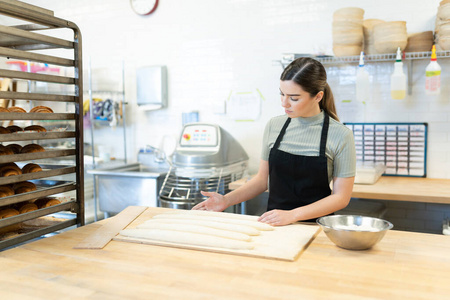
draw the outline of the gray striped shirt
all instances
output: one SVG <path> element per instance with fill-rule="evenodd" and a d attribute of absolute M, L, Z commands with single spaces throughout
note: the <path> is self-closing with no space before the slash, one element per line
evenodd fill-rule
<path fill-rule="evenodd" d="M 328 164 L 328 173 L 329 183 L 335 177 L 351 177 L 355 176 L 356 168 L 356 160 L 355 145 L 352 131 L 341 123 L 330 117 L 329 127 L 326 148 L 326 153 Z M 320 140 L 324 115 L 323 111 L 317 115 L 312 117 L 304 118 L 300 117 L 292 119 L 280 144 L 279 150 L 296 155 L 313 156 L 319 156 L 320 149 Z M 269 157 L 270 150 L 273 146 L 287 118 L 286 114 L 272 118 L 268 123 L 265 128 L 261 158 L 267 161 Z"/>

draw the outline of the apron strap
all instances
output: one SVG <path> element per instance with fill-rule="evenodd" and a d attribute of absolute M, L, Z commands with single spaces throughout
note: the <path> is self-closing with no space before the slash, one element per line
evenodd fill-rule
<path fill-rule="evenodd" d="M 328 114 L 324 111 L 324 120 L 322 128 L 321 138 L 320 147 L 320 156 L 325 157 L 326 147 L 327 137 L 329 125 L 329 118 Z"/>
<path fill-rule="evenodd" d="M 278 148 L 283 137 L 285 133 L 286 129 L 290 123 L 291 120 L 292 119 L 288 117 L 282 129 L 279 134 L 273 147 L 273 149 L 278 149 Z"/>

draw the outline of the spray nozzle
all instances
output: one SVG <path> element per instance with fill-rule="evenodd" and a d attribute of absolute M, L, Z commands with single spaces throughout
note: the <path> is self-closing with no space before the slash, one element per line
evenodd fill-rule
<path fill-rule="evenodd" d="M 436 48 L 434 44 L 432 47 L 431 61 L 436 61 L 437 59 L 436 52 Z"/>
<path fill-rule="evenodd" d="M 363 67 L 364 65 L 364 53 L 362 50 L 360 54 L 359 67 Z"/>
<path fill-rule="evenodd" d="M 400 47 L 398 47 L 397 51 L 396 62 L 401 62 L 402 60 L 402 53 L 400 49 Z"/>

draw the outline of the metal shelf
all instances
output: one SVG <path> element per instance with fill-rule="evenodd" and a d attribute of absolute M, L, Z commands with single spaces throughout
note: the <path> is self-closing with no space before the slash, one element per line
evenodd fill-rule
<path fill-rule="evenodd" d="M 282 55 L 282 60 L 277 60 L 273 61 L 273 65 L 280 65 L 283 69 L 296 58 L 303 57 L 310 57 L 315 59 L 325 65 L 342 65 L 359 64 L 360 56 L 347 56 L 343 57 L 325 56 L 318 56 L 306 54 L 286 53 Z M 402 59 L 407 67 L 408 73 L 408 95 L 412 94 L 413 61 L 418 60 L 431 59 L 431 50 L 426 52 L 404 52 Z M 383 54 L 365 55 L 365 63 L 390 62 L 394 62 L 396 59 L 396 53 L 390 53 L 388 54 Z M 450 58 L 450 50 L 448 51 L 442 51 L 436 52 L 436 56 L 440 59 Z"/>
<path fill-rule="evenodd" d="M 51 139 L 57 139 L 76 138 L 76 132 L 72 131 L 68 131 L 66 132 L 49 132 L 27 133 L 20 133 L 2 134 L 0 137 L 0 142 L 25 141 L 33 140 L 40 139 L 38 140 Z"/>
<path fill-rule="evenodd" d="M 44 197 L 66 193 L 75 194 L 71 201 L 0 220 L 0 229 L 13 225 L 21 225 L 23 221 L 30 220 L 69 210 L 74 213 L 73 219 L 53 225 L 46 224 L 32 232 L 17 232 L 17 237 L 0 236 L 0 249 L 18 244 L 42 235 L 75 225 L 81 226 L 85 224 L 84 216 L 83 119 L 81 115 L 83 103 L 82 52 L 80 30 L 75 23 L 55 17 L 52 11 L 15 0 L 0 0 L 0 14 L 5 15 L 12 26 L 0 25 L 0 57 L 9 60 L 13 58 L 28 64 L 27 66 L 49 64 L 64 67 L 73 77 L 34 72 L 30 69 L 11 70 L 0 66 L 0 79 L 9 81 L 7 89 L 0 92 L 0 99 L 7 99 L 3 106 L 15 106 L 16 101 L 47 101 L 71 103 L 74 109 L 58 109 L 62 112 L 50 113 L 26 113 L 6 112 L 0 113 L 0 121 L 20 121 L 62 122 L 75 128 L 71 131 L 61 131 L 14 133 L 1 135 L 0 142 L 72 139 L 74 143 L 73 149 L 47 149 L 43 152 L 1 155 L 0 164 L 22 162 L 38 160 L 42 168 L 42 160 L 49 159 L 70 158 L 72 165 L 58 165 L 54 168 L 43 168 L 43 171 L 0 178 L 1 185 L 13 184 L 34 179 L 37 190 L 29 192 L 0 197 L 0 208 L 12 208 L 26 201 L 31 201 Z M 63 84 L 65 88 L 56 94 L 49 92 L 41 92 L 33 93 L 29 87 L 28 92 L 17 88 L 17 83 L 25 80 L 29 81 L 28 85 L 37 82 Z M 59 175 L 72 175 L 76 181 L 58 181 L 47 179 Z M 71 33 L 73 38 L 67 40 L 56 37 L 60 33 Z M 43 34 L 46 29 L 52 29 L 48 34 Z M 45 51 L 48 49 L 57 49 L 63 51 Z M 39 54 L 31 50 L 42 50 Z"/>
<path fill-rule="evenodd" d="M 312 57 L 320 62 L 325 65 L 328 64 L 333 65 L 359 63 L 360 55 L 354 56 L 337 57 L 331 56 L 317 56 L 305 54 L 285 53 L 287 54 L 283 54 L 282 60 L 276 61 L 278 65 L 279 63 L 284 68 L 291 62 L 295 59 L 301 57 Z M 392 62 L 396 60 L 396 53 L 391 53 L 387 54 L 383 54 L 365 55 L 365 62 Z M 405 52 L 403 55 L 403 61 L 407 61 L 427 59 L 431 58 L 431 51 L 426 52 Z M 436 52 L 437 58 L 450 58 L 450 51 L 441 51 Z"/>
<path fill-rule="evenodd" d="M 24 161 L 40 159 L 53 158 L 67 156 L 72 156 L 77 154 L 75 149 L 63 149 L 61 150 L 47 150 L 43 152 L 27 153 L 16 154 L 6 155 L 1 155 L 0 158 L 0 163 L 7 163 Z"/>
<path fill-rule="evenodd" d="M 0 115 L 0 120 L 76 120 L 77 116 L 76 114 L 72 113 L 28 113 L 8 112 L 1 112 Z"/>

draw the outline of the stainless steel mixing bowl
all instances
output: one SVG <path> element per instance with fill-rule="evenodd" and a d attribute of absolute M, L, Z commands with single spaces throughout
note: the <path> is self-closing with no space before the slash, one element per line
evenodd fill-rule
<path fill-rule="evenodd" d="M 318 219 L 317 222 L 321 227 L 330 240 L 338 246 L 346 249 L 355 250 L 362 250 L 369 249 L 381 240 L 387 231 L 393 228 L 393 224 L 385 220 L 377 218 L 353 215 L 333 215 L 329 216 L 325 216 Z"/>

